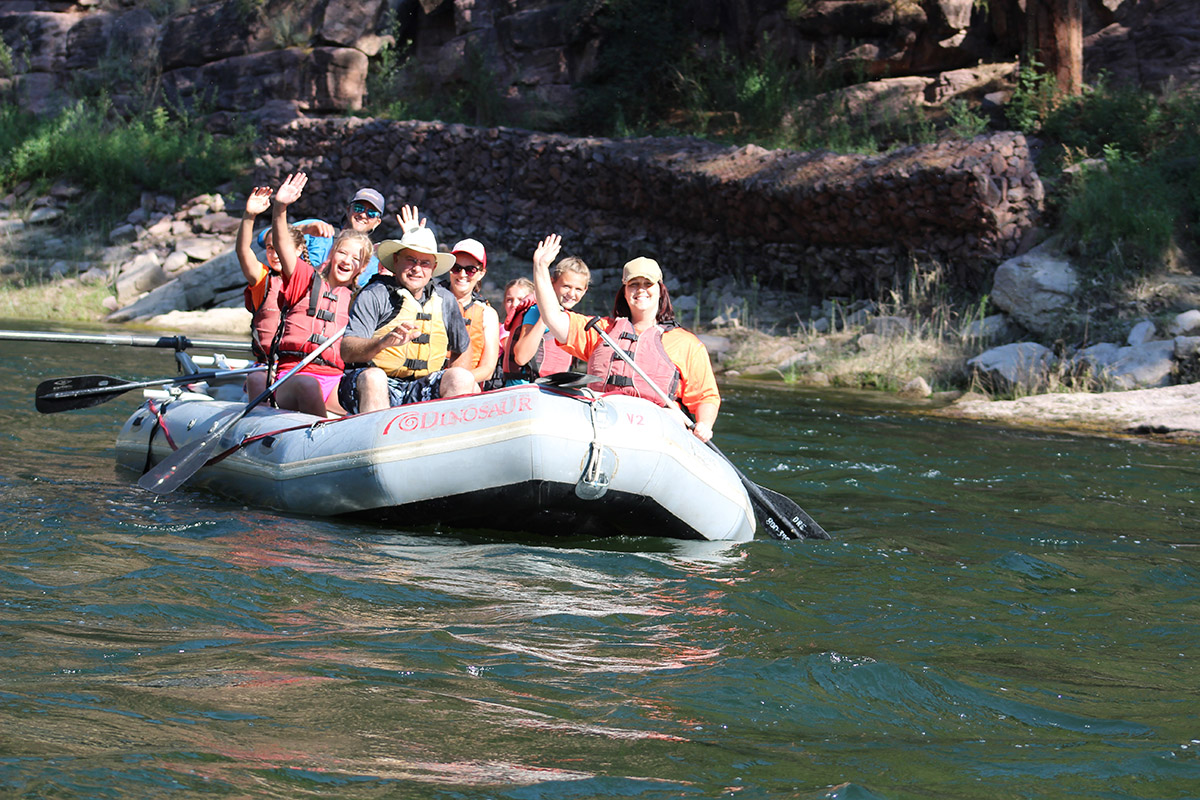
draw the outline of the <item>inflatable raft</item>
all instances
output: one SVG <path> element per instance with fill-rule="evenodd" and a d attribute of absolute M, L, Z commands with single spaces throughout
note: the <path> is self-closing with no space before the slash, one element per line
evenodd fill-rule
<path fill-rule="evenodd" d="M 330 420 L 263 407 L 252 411 L 234 425 L 221 443 L 220 459 L 198 471 L 188 483 L 246 504 L 306 515 L 329 516 L 353 515 L 399 529 L 448 526 L 554 535 L 650 535 L 684 539 L 747 541 L 755 535 L 755 516 L 745 490 L 732 466 L 689 433 L 669 412 L 647 401 L 627 396 L 601 397 L 585 390 L 525 385 L 467 397 L 440 400 Z M 245 406 L 186 393 L 147 402 L 129 417 L 117 439 L 118 463 L 143 473 L 188 441 L 203 437 Z"/>

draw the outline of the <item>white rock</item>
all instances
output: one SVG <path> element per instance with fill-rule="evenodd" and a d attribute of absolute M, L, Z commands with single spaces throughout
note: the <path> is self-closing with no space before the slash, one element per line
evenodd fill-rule
<path fill-rule="evenodd" d="M 1175 340 L 1153 341 L 1138 345 L 1121 348 L 1118 357 L 1108 368 L 1107 377 L 1117 387 L 1123 389 L 1152 388 L 1170 385 L 1175 365 L 1174 353 L 1175 349 Z"/>
<path fill-rule="evenodd" d="M 1005 311 L 1026 329 L 1043 334 L 1052 328 L 1063 311 L 1074 304 L 1078 283 L 1076 270 L 1070 262 L 1058 256 L 1045 244 L 1006 261 L 996 268 L 991 299 L 997 307 Z"/>
<path fill-rule="evenodd" d="M 60 218 L 64 212 L 61 209 L 48 206 L 36 209 L 29 214 L 28 221 L 31 224 L 41 224 L 51 222 Z"/>
<path fill-rule="evenodd" d="M 925 398 L 929 397 L 932 393 L 931 388 L 926 380 L 919 376 L 909 381 L 900 389 L 899 394 L 904 397 Z"/>
<path fill-rule="evenodd" d="M 188 255 L 182 251 L 176 250 L 169 254 L 163 262 L 163 269 L 169 274 L 173 274 L 179 271 L 188 265 L 189 261 Z"/>
<path fill-rule="evenodd" d="M 972 321 L 964 330 L 962 336 L 967 339 L 976 339 L 987 341 L 1005 338 L 1012 334 L 1012 327 L 1006 314 L 997 314 Z"/>
<path fill-rule="evenodd" d="M 993 348 L 967 361 L 984 385 L 996 391 L 1009 391 L 1015 389 L 1033 390 L 1045 384 L 1049 368 L 1054 364 L 1055 359 L 1048 348 L 1033 342 L 1020 342 Z"/>
<path fill-rule="evenodd" d="M 1168 326 L 1167 333 L 1172 336 L 1188 335 L 1200 329 L 1200 310 L 1193 309 L 1178 314 Z"/>
<path fill-rule="evenodd" d="M 1127 337 L 1127 344 L 1131 346 L 1136 346 L 1144 344 L 1152 340 L 1155 333 L 1155 327 L 1154 323 L 1148 320 L 1142 320 L 1133 327 Z"/>

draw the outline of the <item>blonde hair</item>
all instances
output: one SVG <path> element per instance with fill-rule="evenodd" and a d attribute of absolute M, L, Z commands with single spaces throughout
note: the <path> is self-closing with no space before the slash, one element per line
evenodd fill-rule
<path fill-rule="evenodd" d="M 572 272 L 583 276 L 590 286 L 590 271 L 587 265 L 581 258 L 574 256 L 567 256 L 557 262 L 551 269 L 551 275 L 552 281 L 555 281 L 567 272 Z"/>
<path fill-rule="evenodd" d="M 329 250 L 330 255 L 344 243 L 348 244 L 351 253 L 356 244 L 360 250 L 359 256 L 360 266 L 360 271 L 368 265 L 374 253 L 374 246 L 367 234 L 353 229 L 343 229 L 334 237 Z"/>
<path fill-rule="evenodd" d="M 522 276 L 510 280 L 506 285 L 504 291 L 505 295 L 511 289 L 516 287 L 521 289 L 525 295 L 534 293 L 535 288 L 533 282 L 527 277 Z"/>

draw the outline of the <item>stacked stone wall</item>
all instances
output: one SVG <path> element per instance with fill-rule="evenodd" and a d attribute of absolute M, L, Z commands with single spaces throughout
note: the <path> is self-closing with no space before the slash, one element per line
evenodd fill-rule
<path fill-rule="evenodd" d="M 693 139 L 610 140 L 436 123 L 343 119 L 296 121 L 268 132 L 255 180 L 275 185 L 291 170 L 308 170 L 311 180 L 293 217 L 315 216 L 335 221 L 356 188 L 370 185 L 385 194 L 390 214 L 404 204 L 416 204 L 436 227 L 444 244 L 471 235 L 492 248 L 526 257 L 547 232 L 563 234 L 564 248 L 598 267 L 613 267 L 639 254 L 655 256 L 675 276 L 708 278 L 729 274 L 801 290 L 816 296 L 869 295 L 901 281 L 912 263 L 938 261 L 955 283 L 975 291 L 985 288 L 993 265 L 1015 253 L 1025 231 L 1036 224 L 1044 194 L 1024 136 L 1009 133 L 907 148 L 880 157 L 728 147 Z"/>

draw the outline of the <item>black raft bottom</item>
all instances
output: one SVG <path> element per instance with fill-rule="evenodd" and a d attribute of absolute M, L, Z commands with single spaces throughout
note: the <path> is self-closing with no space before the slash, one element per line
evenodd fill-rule
<path fill-rule="evenodd" d="M 576 495 L 574 484 L 528 481 L 498 488 L 475 491 L 405 505 L 355 513 L 347 516 L 398 529 L 434 527 L 447 527 L 529 533 L 542 536 L 561 537 L 653 536 L 689 540 L 705 540 L 704 536 L 682 522 L 652 499 L 641 495 L 611 491 L 594 500 L 583 500 Z"/>

